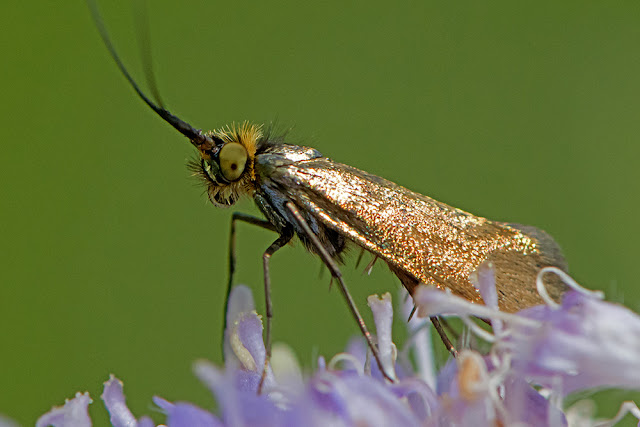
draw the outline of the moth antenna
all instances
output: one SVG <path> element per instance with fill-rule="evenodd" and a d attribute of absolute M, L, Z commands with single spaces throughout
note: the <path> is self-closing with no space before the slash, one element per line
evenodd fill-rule
<path fill-rule="evenodd" d="M 88 5 L 93 19 L 102 39 L 112 58 L 124 76 L 140 98 L 154 111 L 164 120 L 189 139 L 194 146 L 200 150 L 206 150 L 212 148 L 215 144 L 212 138 L 203 134 L 201 130 L 196 129 L 171 113 L 165 108 L 157 105 L 143 92 L 128 71 L 118 54 L 112 42 L 96 3 L 94 0 L 87 0 Z M 154 93 L 158 91 L 153 76 L 153 72 L 147 72 L 151 74 L 150 84 L 155 88 Z M 162 105 L 158 98 L 156 101 Z"/>
<path fill-rule="evenodd" d="M 148 9 L 146 0 L 136 0 L 137 7 L 135 13 L 137 33 L 137 38 L 146 79 L 147 85 L 153 98 L 161 109 L 166 109 L 165 105 L 161 98 L 154 70 L 151 39 Z"/>

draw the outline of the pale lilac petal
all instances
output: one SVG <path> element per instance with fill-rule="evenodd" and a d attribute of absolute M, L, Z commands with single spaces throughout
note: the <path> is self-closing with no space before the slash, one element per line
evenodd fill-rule
<path fill-rule="evenodd" d="M 153 402 L 165 412 L 167 419 L 166 423 L 168 427 L 222 427 L 223 425 L 213 414 L 192 404 L 183 402 L 172 403 L 155 395 Z"/>
<path fill-rule="evenodd" d="M 368 348 L 366 341 L 362 336 L 356 336 L 358 337 L 353 337 L 349 340 L 345 351 L 355 357 L 359 361 L 362 367 L 366 363 Z"/>
<path fill-rule="evenodd" d="M 621 404 L 618 412 L 612 419 L 608 420 L 609 425 L 614 425 L 621 421 L 625 417 L 629 414 L 634 417 L 639 421 L 637 425 L 640 427 L 640 410 L 634 401 L 626 401 Z"/>
<path fill-rule="evenodd" d="M 331 424 L 342 424 L 348 422 L 348 416 L 347 403 L 339 395 L 334 392 L 334 383 L 338 378 L 335 374 L 328 372 L 322 372 L 316 374 L 309 382 L 307 392 L 295 407 L 314 414 L 314 421 L 318 423 L 331 420 Z M 296 416 L 299 410 L 292 414 L 292 418 Z M 304 418 L 304 411 L 300 415 Z"/>
<path fill-rule="evenodd" d="M 221 411 L 221 415 L 224 425 L 234 426 L 273 425 L 279 425 L 283 416 L 280 409 L 269 399 L 269 394 L 265 393 L 258 395 L 255 388 L 248 390 L 238 385 L 237 372 L 220 370 L 208 362 L 200 361 L 194 365 L 194 371 L 196 375 L 211 391 L 215 396 Z"/>
<path fill-rule="evenodd" d="M 433 348 L 433 343 L 431 339 L 431 329 L 427 323 L 429 320 L 414 315 L 407 323 L 409 334 L 408 339 L 398 357 L 398 363 L 406 373 L 408 377 L 413 371 L 409 353 L 412 351 L 416 366 L 416 372 L 412 374 L 423 380 L 431 389 L 435 389 L 437 367 L 436 369 Z M 413 299 L 403 287 L 398 298 L 403 302 L 401 311 L 403 320 L 409 318 L 415 306 Z"/>
<path fill-rule="evenodd" d="M 276 382 L 291 391 L 295 392 L 304 388 L 305 382 L 303 372 L 294 350 L 289 346 L 283 343 L 274 343 L 272 350 L 272 356 L 270 361 Z"/>
<path fill-rule="evenodd" d="M 439 390 L 440 396 L 445 396 L 438 412 L 430 421 L 430 425 L 451 425 L 487 427 L 496 425 L 500 418 L 496 404 L 497 398 L 497 392 L 489 374 L 488 369 L 482 357 L 476 352 L 470 350 L 460 351 L 458 358 L 450 366 L 447 375 L 451 382 L 441 387 L 446 390 L 446 394 Z M 443 383 L 443 378 L 438 380 Z"/>
<path fill-rule="evenodd" d="M 498 309 L 498 296 L 495 284 L 495 277 L 493 264 L 490 262 L 484 262 L 479 266 L 475 272 L 470 275 L 470 279 L 473 284 L 479 291 L 486 306 L 493 309 Z M 492 327 L 495 335 L 499 335 L 502 329 L 502 321 L 499 319 L 494 319 L 492 323 Z"/>
<path fill-rule="evenodd" d="M 567 426 L 567 421 L 561 410 L 551 404 L 550 400 L 544 397 L 523 379 L 510 374 L 508 377 L 503 380 L 504 393 L 504 404 L 508 418 L 508 424 L 522 423 L 523 425 L 538 426 L 546 425 L 555 426 Z"/>
<path fill-rule="evenodd" d="M 261 378 L 263 372 L 266 355 L 266 350 L 262 334 L 263 326 L 260 318 L 255 311 L 247 313 L 239 313 L 236 318 L 233 324 L 228 326 L 227 336 L 228 334 L 230 352 L 227 361 L 227 369 L 239 369 L 248 373 L 242 377 L 242 383 L 247 386 L 255 382 L 254 393 L 257 390 L 259 381 L 254 381 L 256 373 Z M 265 380 L 262 389 L 267 390 L 275 386 L 275 380 L 270 366 L 268 366 Z"/>
<path fill-rule="evenodd" d="M 229 296 L 228 307 L 226 315 L 226 322 L 227 328 L 224 333 L 224 355 L 225 363 L 229 366 L 237 361 L 230 344 L 231 333 L 236 322 L 240 317 L 246 313 L 249 313 L 255 310 L 255 306 L 253 296 L 251 291 L 246 285 L 237 285 L 233 287 Z"/>
<path fill-rule="evenodd" d="M 317 370 L 320 371 L 326 371 L 327 367 L 325 358 L 323 356 L 319 356 L 317 360 Z"/>
<path fill-rule="evenodd" d="M 369 307 L 371 308 L 376 326 L 377 343 L 379 356 L 385 373 L 395 379 L 395 357 L 397 352 L 392 339 L 393 308 L 392 306 L 390 293 L 385 293 L 381 298 L 376 295 L 372 295 L 367 299 Z"/>
<path fill-rule="evenodd" d="M 437 377 L 436 384 L 437 384 L 436 389 L 437 394 L 440 395 L 449 394 L 451 385 L 456 377 L 458 372 L 458 368 L 456 360 L 451 357 L 440 370 Z"/>
<path fill-rule="evenodd" d="M 49 426 L 60 427 L 91 427 L 92 423 L 88 413 L 88 405 L 93 402 L 88 393 L 79 393 L 78 391 L 73 399 L 67 399 L 63 406 L 53 408 L 48 412 L 40 417 L 36 423 L 36 427 L 45 427 Z"/>
<path fill-rule="evenodd" d="M 104 390 L 101 397 L 110 415 L 111 423 L 113 427 L 135 427 L 137 423 L 136 419 L 126 405 L 125 397 L 123 393 L 123 383 L 112 374 L 107 382 L 104 383 Z"/>
<path fill-rule="evenodd" d="M 228 326 L 234 323 L 238 316 L 242 314 L 251 312 L 255 310 L 255 305 L 252 292 L 246 285 L 237 285 L 232 288 L 229 298 L 228 309 L 226 316 Z"/>
<path fill-rule="evenodd" d="M 416 289 L 414 296 L 414 300 L 417 307 L 417 313 L 419 317 L 428 317 L 446 315 L 467 316 L 474 316 L 480 318 L 489 319 L 493 322 L 499 320 L 529 324 L 535 324 L 527 319 L 511 314 L 502 312 L 496 309 L 480 304 L 475 304 L 463 298 L 453 295 L 447 290 L 440 290 L 433 286 L 419 285 Z"/>
<path fill-rule="evenodd" d="M 1 414 L 0 415 L 0 427 L 19 427 L 19 424 L 15 421 Z"/>
<path fill-rule="evenodd" d="M 152 419 L 148 416 L 143 416 L 138 420 L 137 427 L 156 427 L 156 426 Z"/>
<path fill-rule="evenodd" d="M 365 339 L 361 336 L 351 337 L 347 345 L 345 352 L 349 357 L 345 357 L 343 352 L 336 355 L 330 360 L 329 369 L 336 371 L 335 367 L 338 360 L 342 362 L 339 366 L 339 372 L 351 374 L 364 373 L 367 369 L 367 375 L 380 380 L 385 379 L 381 371 L 371 352 Z"/>
<path fill-rule="evenodd" d="M 521 311 L 517 315 L 539 322 L 539 327 L 526 327 L 522 325 L 511 325 L 509 336 L 501 345 L 512 353 L 513 367 L 519 373 L 548 388 L 558 387 L 558 380 L 561 380 L 561 392 L 567 394 L 574 391 L 597 387 L 612 387 L 640 389 L 640 317 L 623 306 L 603 301 L 598 298 L 570 290 L 565 296 L 559 310 L 544 305 Z"/>
<path fill-rule="evenodd" d="M 328 372 L 316 374 L 310 381 L 308 398 L 313 402 L 313 406 L 320 409 L 315 415 L 324 421 L 331 419 L 338 425 L 396 426 L 410 426 L 419 425 L 419 421 L 406 403 L 397 397 L 383 382 L 365 375 L 350 374 L 342 376 Z M 313 425 L 323 425 L 321 422 Z"/>
<path fill-rule="evenodd" d="M 405 378 L 394 384 L 389 384 L 388 387 L 397 397 L 406 399 L 406 402 L 414 416 L 423 423 L 427 422 L 432 415 L 436 413 L 440 408 L 440 403 L 436 394 L 425 382 L 417 378 Z"/>
<path fill-rule="evenodd" d="M 524 380 L 495 369 L 491 363 L 487 363 L 481 355 L 476 352 L 466 350 L 461 352 L 458 360 L 450 360 L 440 373 L 438 380 L 439 385 L 438 394 L 442 396 L 440 408 L 434 418 L 446 424 L 465 425 L 493 425 L 497 423 L 501 425 L 527 425 L 536 426 L 540 425 L 561 427 L 566 425 L 566 421 L 561 411 L 553 406 Z"/>
<path fill-rule="evenodd" d="M 234 331 L 243 348 L 250 354 L 252 362 L 247 362 L 242 360 L 243 364 L 242 369 L 257 372 L 262 370 L 266 355 L 266 351 L 262 334 L 263 328 L 261 319 L 254 311 L 240 316 L 234 326 Z"/>

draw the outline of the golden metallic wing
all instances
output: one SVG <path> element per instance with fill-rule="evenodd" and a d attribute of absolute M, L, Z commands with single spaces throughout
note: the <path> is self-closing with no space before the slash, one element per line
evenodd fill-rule
<path fill-rule="evenodd" d="M 278 166 L 270 175 L 270 179 L 287 191 L 287 197 L 312 219 L 319 222 L 370 252 L 385 260 L 411 293 L 418 283 L 428 283 L 449 288 L 455 293 L 471 301 L 483 303 L 479 293 L 468 278 L 484 261 L 491 261 L 495 269 L 500 309 L 511 312 L 542 303 L 535 286 L 536 273 L 544 266 L 557 266 L 564 268 L 562 254 L 552 238 L 538 228 L 489 221 L 452 207 L 355 168 L 322 157 Z M 558 299 L 564 289 L 560 282 L 549 284 L 551 296 Z"/>

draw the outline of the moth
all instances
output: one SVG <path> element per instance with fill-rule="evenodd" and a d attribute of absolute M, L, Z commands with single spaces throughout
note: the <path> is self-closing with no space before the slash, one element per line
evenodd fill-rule
<path fill-rule="evenodd" d="M 277 237 L 264 253 L 263 260 L 266 313 L 265 341 L 267 349 L 266 370 L 271 344 L 271 319 L 273 314 L 270 293 L 269 261 L 272 255 L 296 237 L 326 265 L 341 291 L 383 374 L 389 378 L 380 362 L 377 347 L 344 282 L 338 264 L 340 256 L 348 245 L 356 246 L 384 261 L 411 295 L 420 283 L 434 285 L 479 304 L 483 303 L 479 292 L 470 280 L 470 276 L 485 262 L 493 263 L 500 309 L 511 312 L 542 303 L 535 286 L 536 275 L 542 267 L 554 266 L 567 270 L 560 248 L 546 232 L 532 226 L 490 221 L 414 192 L 382 178 L 325 157 L 314 148 L 289 144 L 263 130 L 261 126 L 248 123 L 205 132 L 195 128 L 168 111 L 159 99 L 153 78 L 149 79 L 156 102 L 152 101 L 140 88 L 128 72 L 115 50 L 94 3 L 89 2 L 97 26 L 105 44 L 120 70 L 141 99 L 164 120 L 188 138 L 198 153 L 198 160 L 190 166 L 205 184 L 208 197 L 215 206 L 231 206 L 242 196 L 251 197 L 265 218 L 260 218 L 238 213 L 232 215 L 230 243 L 228 295 L 232 285 L 235 266 L 235 225 L 240 220 L 275 232 Z M 548 277 L 547 290 L 552 298 L 558 300 L 564 291 L 562 282 Z M 448 348 L 455 351 L 435 317 L 433 322 Z"/>

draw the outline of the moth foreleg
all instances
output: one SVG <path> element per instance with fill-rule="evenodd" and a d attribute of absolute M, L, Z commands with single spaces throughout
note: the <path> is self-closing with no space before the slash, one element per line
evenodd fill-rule
<path fill-rule="evenodd" d="M 223 322 L 224 330 L 226 330 L 227 324 L 226 314 L 228 310 L 229 298 L 233 284 L 233 278 L 235 271 L 235 267 L 236 259 L 235 255 L 236 245 L 235 243 L 236 239 L 236 221 L 241 221 L 267 229 L 275 232 L 276 230 L 274 226 L 267 220 L 242 213 L 234 212 L 232 215 L 230 230 L 228 253 L 228 258 L 229 262 L 228 267 L 228 283 L 225 298 L 225 306 L 224 313 L 225 317 Z"/>
<path fill-rule="evenodd" d="M 232 215 L 229 240 L 228 255 L 229 264 L 228 265 L 228 283 L 225 298 L 223 329 L 223 337 L 227 327 L 227 315 L 229 307 L 229 299 L 233 283 L 233 278 L 235 271 L 236 258 L 235 254 L 236 248 L 236 222 L 240 221 L 273 231 L 276 231 L 275 227 L 267 220 L 242 213 L 234 212 Z M 223 341 L 223 356 L 224 354 L 224 339 Z"/>

